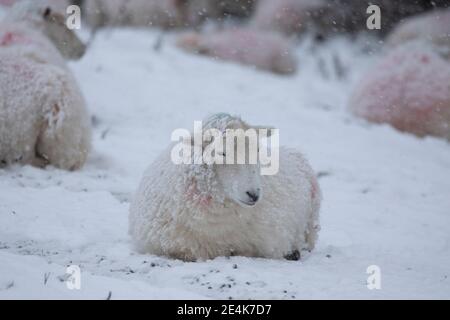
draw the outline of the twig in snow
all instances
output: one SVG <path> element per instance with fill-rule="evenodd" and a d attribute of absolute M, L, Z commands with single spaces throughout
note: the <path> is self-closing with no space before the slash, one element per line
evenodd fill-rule
<path fill-rule="evenodd" d="M 329 72 L 328 72 L 325 59 L 322 57 L 318 57 L 317 61 L 319 72 L 321 75 L 325 80 L 329 80 L 330 78 Z"/>
<path fill-rule="evenodd" d="M 8 290 L 12 288 L 12 286 L 13 288 L 15 284 L 14 281 L 10 281 L 12 282 L 7 283 L 5 287 L 3 288 L 0 287 L 0 290 Z"/>
<path fill-rule="evenodd" d="M 108 134 L 110 130 L 109 128 L 105 130 L 104 130 L 101 135 L 101 139 L 104 140 L 105 140 L 105 139 Z"/>
<path fill-rule="evenodd" d="M 164 34 L 161 32 L 158 36 L 153 46 L 153 50 L 156 52 L 160 52 L 162 48 L 164 40 Z"/>
<path fill-rule="evenodd" d="M 48 272 L 44 274 L 44 285 L 46 285 L 50 277 L 51 273 L 52 272 Z"/>
<path fill-rule="evenodd" d="M 336 75 L 338 79 L 345 79 L 347 74 L 347 71 L 345 67 L 342 62 L 341 58 L 336 54 L 333 54 L 333 63 Z"/>
<path fill-rule="evenodd" d="M 317 177 L 318 179 L 329 176 L 332 174 L 329 172 L 323 171 L 319 171 L 321 172 L 318 172 Z"/>

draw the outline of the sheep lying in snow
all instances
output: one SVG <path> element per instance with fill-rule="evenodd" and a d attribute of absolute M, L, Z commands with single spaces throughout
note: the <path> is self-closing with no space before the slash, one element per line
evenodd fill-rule
<path fill-rule="evenodd" d="M 49 63 L 64 67 L 66 66 L 64 58 L 74 60 L 80 59 L 85 53 L 86 47 L 73 31 L 68 29 L 65 24 L 65 18 L 63 14 L 58 11 L 53 11 L 53 6 L 48 6 L 51 0 L 44 0 L 26 1 L 24 0 L 14 5 L 8 12 L 6 18 L 0 24 L 0 50 L 4 51 L 8 50 L 15 54 L 28 57 L 41 63 Z"/>
<path fill-rule="evenodd" d="M 26 58 L 5 53 L 0 52 L 0 166 L 16 163 L 43 166 L 50 164 L 63 169 L 72 170 L 80 168 L 84 163 L 90 147 L 90 122 L 82 96 L 71 75 L 61 68 L 46 64 L 40 64 Z"/>
<path fill-rule="evenodd" d="M 288 39 L 276 33 L 265 32 L 261 32 L 248 28 L 233 28 L 204 34 L 196 33 L 188 33 L 181 36 L 177 41 L 177 45 L 184 50 L 225 60 L 232 61 L 280 74 L 291 74 L 296 72 L 297 68 L 296 60 L 292 54 L 293 49 Z"/>
<path fill-rule="evenodd" d="M 280 149 L 280 169 L 277 175 L 269 176 L 260 176 L 260 164 L 252 165 L 205 165 L 197 164 L 175 165 L 171 160 L 171 148 L 168 148 L 148 169 L 131 204 L 129 222 L 129 230 L 139 252 L 167 256 L 188 261 L 234 255 L 280 259 L 284 258 L 298 259 L 301 250 L 312 250 L 315 245 L 319 228 L 318 220 L 321 195 L 316 176 L 306 160 L 299 152 L 284 148 Z M 222 131 L 230 128 L 247 130 L 250 126 L 238 118 L 222 114 L 207 119 L 203 129 L 216 128 Z"/>
<path fill-rule="evenodd" d="M 0 166 L 16 163 L 43 166 L 50 164 L 68 170 L 79 169 L 84 163 L 90 148 L 90 123 L 84 100 L 73 76 L 68 69 L 62 55 L 53 44 L 57 44 L 59 49 L 69 57 L 77 58 L 84 53 L 84 46 L 79 46 L 80 42 L 57 17 L 53 20 L 53 12 L 49 9 L 41 6 L 42 1 L 30 2 L 22 1 L 12 8 L 6 22 L 0 23 Z M 75 47 L 74 51 L 68 50 Z"/>
<path fill-rule="evenodd" d="M 420 136 L 431 135 L 445 138 L 450 140 L 450 64 L 430 48 L 423 47 L 421 43 L 413 42 L 396 48 L 388 54 L 370 71 L 356 89 L 350 101 L 350 109 L 356 115 L 376 123 L 388 123 L 399 130 L 409 132 Z"/>

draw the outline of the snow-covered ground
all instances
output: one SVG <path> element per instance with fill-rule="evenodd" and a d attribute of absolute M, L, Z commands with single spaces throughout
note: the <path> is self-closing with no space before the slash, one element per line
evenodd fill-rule
<path fill-rule="evenodd" d="M 84 92 L 94 119 L 94 150 L 86 166 L 79 172 L 66 172 L 51 168 L 44 170 L 28 167 L 16 167 L 0 170 L 0 298 L 90 298 L 94 299 L 143 298 L 295 299 L 304 298 L 450 298 L 450 147 L 447 142 L 433 138 L 420 139 L 385 126 L 368 124 L 349 115 L 345 107 L 353 85 L 376 57 L 362 53 L 362 46 L 343 39 L 337 39 L 321 48 L 314 48 L 306 42 L 298 47 L 299 73 L 293 77 L 282 77 L 232 64 L 186 54 L 174 48 L 174 35 L 164 36 L 161 50 L 154 49 L 160 35 L 157 31 L 122 30 L 100 31 L 83 61 L 70 64 Z M 192 128 L 194 120 L 201 120 L 208 114 L 221 111 L 236 114 L 253 123 L 274 125 L 280 129 L 281 144 L 301 148 L 319 175 L 324 198 L 321 214 L 322 230 L 317 248 L 301 262 L 279 261 L 239 257 L 221 258 L 205 262 L 189 263 L 134 253 L 127 232 L 128 204 L 145 168 L 170 143 L 170 133 L 177 128 Z M 64 278 L 67 265 L 79 265 L 81 269 L 81 290 L 68 290 Z M 381 270 L 381 290 L 368 290 L 366 268 L 376 264 Z M 341 79 L 336 76 L 336 65 L 341 65 L 345 76 Z"/>

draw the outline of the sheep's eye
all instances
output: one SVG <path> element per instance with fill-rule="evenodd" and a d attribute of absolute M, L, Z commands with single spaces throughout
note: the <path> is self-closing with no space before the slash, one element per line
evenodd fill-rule
<path fill-rule="evenodd" d="M 224 152 L 217 153 L 221 156 L 226 157 L 226 153 L 225 152 Z"/>
<path fill-rule="evenodd" d="M 51 8 L 47 7 L 44 12 L 43 16 L 46 18 L 50 16 L 51 12 Z"/>

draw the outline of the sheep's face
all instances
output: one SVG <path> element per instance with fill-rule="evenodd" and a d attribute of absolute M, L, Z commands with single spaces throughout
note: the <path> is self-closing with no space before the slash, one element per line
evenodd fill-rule
<path fill-rule="evenodd" d="M 84 54 L 86 50 L 86 46 L 78 37 L 75 32 L 67 28 L 64 17 L 61 13 L 53 12 L 51 8 L 48 7 L 43 10 L 42 15 L 44 23 L 44 32 L 47 36 L 53 43 L 55 46 L 66 59 L 77 60 L 81 58 Z"/>
<path fill-rule="evenodd" d="M 225 165 L 216 165 L 216 173 L 219 184 L 220 183 L 226 198 L 244 207 L 251 207 L 255 206 L 262 196 L 260 170 L 259 165 L 247 165 L 249 164 L 241 165 L 237 164 L 231 165 L 223 164 Z"/>
<path fill-rule="evenodd" d="M 262 186 L 259 146 L 263 137 L 268 137 L 272 134 L 271 127 L 263 126 L 251 126 L 237 117 L 224 113 L 218 113 L 207 118 L 203 123 L 203 138 L 202 151 L 196 154 L 202 154 L 205 163 L 196 167 L 194 174 L 200 168 L 201 174 L 196 174 L 197 188 L 204 193 L 210 191 L 221 202 L 225 199 L 233 202 L 243 207 L 254 207 L 261 200 L 263 191 Z M 263 136 L 259 136 L 261 128 L 264 132 Z M 212 185 L 214 189 L 204 188 Z"/>
<path fill-rule="evenodd" d="M 223 152 L 218 154 L 222 159 L 221 164 L 215 163 L 215 169 L 216 175 L 226 198 L 244 207 L 251 207 L 255 206 L 262 196 L 260 165 L 258 161 L 258 146 L 259 142 L 256 135 L 253 141 L 246 136 L 245 131 L 252 128 L 243 122 L 237 121 L 228 126 L 223 134 L 222 145 L 224 146 Z M 226 130 L 231 129 L 231 131 Z"/>

